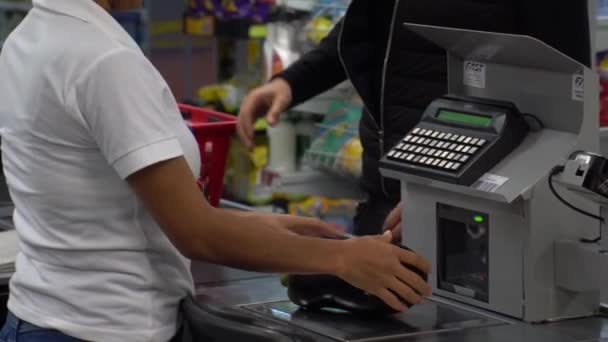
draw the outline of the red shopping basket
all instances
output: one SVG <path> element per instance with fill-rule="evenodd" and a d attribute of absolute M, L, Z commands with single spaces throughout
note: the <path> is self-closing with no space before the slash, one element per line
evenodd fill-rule
<path fill-rule="evenodd" d="M 198 143 L 201 157 L 201 173 L 199 177 L 199 186 L 205 190 L 211 205 L 218 206 L 223 189 L 224 177 L 231 137 L 236 130 L 236 126 L 237 118 L 234 116 L 188 105 L 180 104 L 179 108 L 183 116 L 194 135 Z"/>

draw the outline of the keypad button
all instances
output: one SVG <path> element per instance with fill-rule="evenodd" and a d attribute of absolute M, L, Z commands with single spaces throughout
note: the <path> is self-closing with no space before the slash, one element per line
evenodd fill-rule
<path fill-rule="evenodd" d="M 454 164 L 453 162 L 448 162 L 445 167 L 447 169 L 451 169 Z"/>
<path fill-rule="evenodd" d="M 427 153 L 430 155 L 434 155 L 435 154 L 437 150 L 436 149 L 432 149 Z"/>
<path fill-rule="evenodd" d="M 467 138 L 464 136 L 460 136 L 457 141 L 461 143 L 465 141 L 464 140 Z"/>
<path fill-rule="evenodd" d="M 402 151 L 406 151 L 413 145 L 408 144 L 401 144 L 404 145 L 400 148 Z"/>
<path fill-rule="evenodd" d="M 447 158 L 450 159 L 455 159 L 456 154 L 454 153 L 450 153 Z"/>
<path fill-rule="evenodd" d="M 412 161 L 413 160 L 415 156 L 414 154 L 410 154 L 406 159 L 409 161 Z"/>
<path fill-rule="evenodd" d="M 410 142 L 412 140 L 413 136 L 409 135 L 405 137 L 403 141 L 406 142 Z"/>
<path fill-rule="evenodd" d="M 464 146 L 460 145 L 459 146 L 458 145 L 456 149 L 454 149 L 458 152 L 461 152 L 463 150 Z"/>
<path fill-rule="evenodd" d="M 470 142 L 471 145 L 476 145 L 478 143 L 479 139 L 477 138 L 473 138 Z"/>
<path fill-rule="evenodd" d="M 477 142 L 476 146 L 477 144 L 477 146 L 481 146 L 485 145 L 486 141 L 487 140 L 481 139 Z"/>
<path fill-rule="evenodd" d="M 471 137 L 467 137 L 464 141 L 464 143 L 469 144 L 472 140 L 472 138 Z"/>
<path fill-rule="evenodd" d="M 413 162 L 416 163 L 422 158 L 422 156 L 418 155 L 414 157 Z"/>
<path fill-rule="evenodd" d="M 437 138 L 440 134 L 440 132 L 434 131 L 431 136 L 433 138 Z"/>
<path fill-rule="evenodd" d="M 452 138 L 451 136 L 450 141 L 457 141 L 460 137 L 459 135 L 455 134 L 456 135 L 452 135 Z"/>
<path fill-rule="evenodd" d="M 422 154 L 427 155 L 430 149 L 429 148 L 425 148 L 422 150 Z"/>
<path fill-rule="evenodd" d="M 448 146 L 450 144 L 445 142 L 440 142 L 437 144 L 437 148 L 444 148 Z"/>
<path fill-rule="evenodd" d="M 443 160 L 438 164 L 440 165 L 437 165 L 441 168 L 443 168 L 447 163 L 447 161 Z"/>
<path fill-rule="evenodd" d="M 470 154 L 475 154 L 478 150 L 478 148 L 474 147 L 472 147 L 469 151 Z"/>
<path fill-rule="evenodd" d="M 441 132 L 437 138 L 440 139 L 444 139 L 447 134 L 442 132 L 442 134 Z"/>
<path fill-rule="evenodd" d="M 420 146 L 416 148 L 414 152 L 416 153 L 420 153 L 423 149 L 423 147 L 420 147 Z"/>
<path fill-rule="evenodd" d="M 433 158 L 428 158 L 426 162 L 427 165 L 432 165 L 435 161 L 437 159 Z"/>
<path fill-rule="evenodd" d="M 446 158 L 448 156 L 449 152 L 445 151 L 441 154 L 441 158 Z"/>
<path fill-rule="evenodd" d="M 454 163 L 454 165 L 452 167 L 453 170 L 458 170 L 460 168 L 461 164 L 459 163 Z"/>
<path fill-rule="evenodd" d="M 456 144 L 451 144 L 449 147 L 450 150 L 453 151 L 459 146 Z"/>
<path fill-rule="evenodd" d="M 418 135 L 421 135 L 422 136 L 426 134 L 427 130 L 425 129 L 420 129 L 420 132 L 419 130 Z"/>
<path fill-rule="evenodd" d="M 428 137 L 432 135 L 432 134 L 435 132 L 431 130 L 427 130 L 424 135 Z"/>
<path fill-rule="evenodd" d="M 434 147 L 439 143 L 438 141 L 434 140 L 429 144 L 429 146 Z"/>
<path fill-rule="evenodd" d="M 419 161 L 419 163 L 423 164 L 427 161 L 428 157 L 422 157 Z"/>
<path fill-rule="evenodd" d="M 436 166 L 442 161 L 439 159 L 435 159 L 432 164 L 432 166 Z"/>
<path fill-rule="evenodd" d="M 408 159 L 406 158 L 410 156 L 409 155 L 408 153 L 404 153 L 402 154 L 400 159 L 404 160 Z"/>
<path fill-rule="evenodd" d="M 469 157 L 467 156 L 463 156 L 459 159 L 461 163 L 464 163 L 468 161 Z"/>
<path fill-rule="evenodd" d="M 421 143 L 423 140 L 424 139 L 419 137 L 415 137 L 410 141 L 413 143 Z"/>
<path fill-rule="evenodd" d="M 388 155 L 389 157 L 393 157 L 397 152 L 394 150 L 393 150 L 389 152 Z"/>
<path fill-rule="evenodd" d="M 402 149 L 404 145 L 405 144 L 401 143 L 397 146 L 397 149 Z"/>
<path fill-rule="evenodd" d="M 420 130 L 419 128 L 415 128 L 412 132 L 415 134 L 417 134 L 421 131 Z"/>
<path fill-rule="evenodd" d="M 410 152 L 416 151 L 414 150 L 418 147 L 414 145 L 410 145 L 407 150 Z"/>
<path fill-rule="evenodd" d="M 469 152 L 471 148 L 467 146 L 463 148 L 462 151 L 463 153 L 467 153 Z"/>
<path fill-rule="evenodd" d="M 433 141 L 430 139 L 425 139 L 423 143 L 423 144 L 428 146 Z"/>
<path fill-rule="evenodd" d="M 434 153 L 435 158 L 436 157 L 439 157 L 443 152 L 444 151 L 438 150 Z"/>
<path fill-rule="evenodd" d="M 448 140 L 452 138 L 453 134 L 449 133 L 448 132 L 444 138 L 446 140 Z"/>
<path fill-rule="evenodd" d="M 399 152 L 395 154 L 395 158 L 399 159 L 401 157 L 402 153 L 400 152 Z"/>

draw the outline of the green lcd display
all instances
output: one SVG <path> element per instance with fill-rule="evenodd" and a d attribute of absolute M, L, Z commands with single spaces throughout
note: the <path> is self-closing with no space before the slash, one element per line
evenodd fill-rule
<path fill-rule="evenodd" d="M 442 120 L 465 124 L 486 127 L 491 127 L 493 120 L 491 117 L 464 113 L 446 110 L 440 110 L 437 117 Z"/>

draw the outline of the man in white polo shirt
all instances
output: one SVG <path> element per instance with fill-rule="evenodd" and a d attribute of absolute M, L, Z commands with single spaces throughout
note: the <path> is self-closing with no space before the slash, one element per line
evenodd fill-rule
<path fill-rule="evenodd" d="M 21 24 L 8 38 L 0 54 L 0 120 L 4 171 L 15 208 L 14 219 L 21 250 L 16 263 L 17 271 L 10 283 L 9 317 L 0 334 L 0 342 L 60 342 L 80 339 L 100 341 L 169 341 L 177 331 L 177 313 L 180 300 L 194 292 L 188 259 L 199 259 L 246 269 L 275 272 L 331 273 L 381 298 L 397 310 L 405 310 L 399 296 L 411 303 L 419 303 L 430 291 L 428 285 L 400 263 L 428 270 L 428 264 L 419 257 L 390 244 L 390 236 L 342 241 L 312 237 L 322 235 L 336 238 L 337 233 L 328 225 L 317 220 L 265 214 L 230 212 L 210 207 L 196 186 L 195 176 L 199 169 L 198 146 L 185 125 L 169 88 L 135 43 L 106 10 L 136 8 L 142 0 L 33 0 L 34 7 Z"/>

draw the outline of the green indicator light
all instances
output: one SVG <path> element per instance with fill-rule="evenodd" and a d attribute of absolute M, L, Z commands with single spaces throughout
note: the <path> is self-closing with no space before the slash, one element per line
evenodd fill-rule
<path fill-rule="evenodd" d="M 474 221 L 478 223 L 480 223 L 484 222 L 484 220 L 483 216 L 477 215 L 473 217 Z"/>

